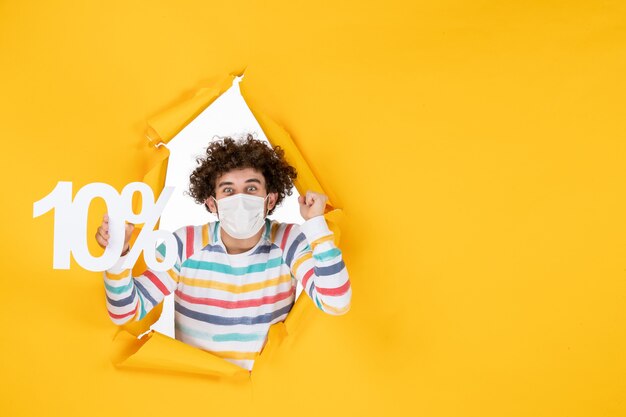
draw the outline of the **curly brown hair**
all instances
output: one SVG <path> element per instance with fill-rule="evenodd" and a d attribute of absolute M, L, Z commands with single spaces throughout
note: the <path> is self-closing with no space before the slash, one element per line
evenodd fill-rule
<path fill-rule="evenodd" d="M 284 158 L 284 151 L 279 145 L 272 149 L 260 140 L 255 139 L 249 134 L 244 138 L 236 142 L 232 137 L 226 137 L 212 143 L 207 147 L 205 157 L 199 157 L 195 160 L 199 165 L 190 176 L 190 184 L 189 195 L 194 198 L 197 203 L 204 204 L 206 199 L 211 196 L 215 197 L 215 185 L 217 178 L 225 173 L 235 169 L 253 168 L 262 173 L 265 179 L 267 193 L 277 192 L 278 196 L 275 206 L 267 213 L 271 215 L 275 208 L 279 205 L 286 195 L 292 195 L 293 181 L 298 177 L 295 168 L 289 165 Z"/>

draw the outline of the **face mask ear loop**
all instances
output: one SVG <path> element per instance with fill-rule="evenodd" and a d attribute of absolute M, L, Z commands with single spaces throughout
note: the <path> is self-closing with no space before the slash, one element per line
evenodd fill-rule
<path fill-rule="evenodd" d="M 216 212 L 214 214 L 218 217 L 218 221 L 219 219 L 218 207 L 217 200 L 214 198 L 216 197 L 210 196 L 214 200 L 216 208 Z"/>
<path fill-rule="evenodd" d="M 264 210 L 264 217 L 265 219 L 268 215 L 269 211 L 269 203 L 267 209 L 268 210 Z M 270 195 L 268 194 L 265 199 L 264 202 L 264 207 L 265 205 L 265 200 L 267 200 Z"/>

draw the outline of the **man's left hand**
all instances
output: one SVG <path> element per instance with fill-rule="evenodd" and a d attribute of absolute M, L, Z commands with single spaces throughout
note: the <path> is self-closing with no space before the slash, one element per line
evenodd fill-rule
<path fill-rule="evenodd" d="M 300 212 L 305 221 L 317 216 L 324 214 L 325 207 L 328 200 L 327 196 L 323 194 L 311 191 L 307 191 L 305 195 L 301 195 L 298 199 L 300 206 Z"/>

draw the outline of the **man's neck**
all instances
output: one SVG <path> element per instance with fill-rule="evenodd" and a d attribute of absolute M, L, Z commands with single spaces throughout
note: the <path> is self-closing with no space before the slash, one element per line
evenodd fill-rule
<path fill-rule="evenodd" d="M 243 253 L 251 249 L 258 243 L 262 236 L 265 230 L 265 227 L 262 227 L 255 235 L 249 238 L 245 239 L 238 239 L 234 238 L 227 233 L 220 227 L 220 233 L 221 239 L 225 247 L 228 254 L 238 254 Z"/>

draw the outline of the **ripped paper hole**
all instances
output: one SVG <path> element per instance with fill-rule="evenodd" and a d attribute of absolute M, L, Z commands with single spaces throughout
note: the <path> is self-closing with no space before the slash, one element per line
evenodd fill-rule
<path fill-rule="evenodd" d="M 153 331 L 138 339 L 139 335 L 146 333 L 159 317 L 163 307 L 162 302 L 145 316 L 142 320 L 125 324 L 117 334 L 113 342 L 111 357 L 114 364 L 119 367 L 168 371 L 230 377 L 238 377 L 249 372 L 215 355 Z M 231 86 L 237 75 L 231 74 L 220 78 L 211 85 L 200 89 L 189 99 L 167 110 L 148 120 L 146 136 L 152 145 L 159 148 L 156 165 L 143 177 L 143 182 L 148 184 L 156 194 L 160 193 L 165 184 L 169 151 L 160 145 L 168 143 L 179 132 Z M 297 170 L 298 176 L 294 184 L 299 193 L 310 190 L 328 195 L 321 186 L 306 161 L 286 130 L 249 103 L 250 94 L 242 88 L 242 94 L 254 116 L 271 144 L 284 149 L 287 162 Z M 267 366 L 281 347 L 288 347 L 288 341 L 292 341 L 311 311 L 317 309 L 307 297 L 299 297 L 284 322 L 275 323 L 270 328 L 266 345 L 256 358 L 252 372 Z M 340 223 L 344 213 L 329 200 L 324 216 L 330 229 L 334 234 L 335 245 L 339 246 L 340 232 Z M 133 268 L 133 274 L 140 274 L 147 268 L 141 260 Z M 136 227 L 133 238 L 139 234 L 140 229 Z"/>

